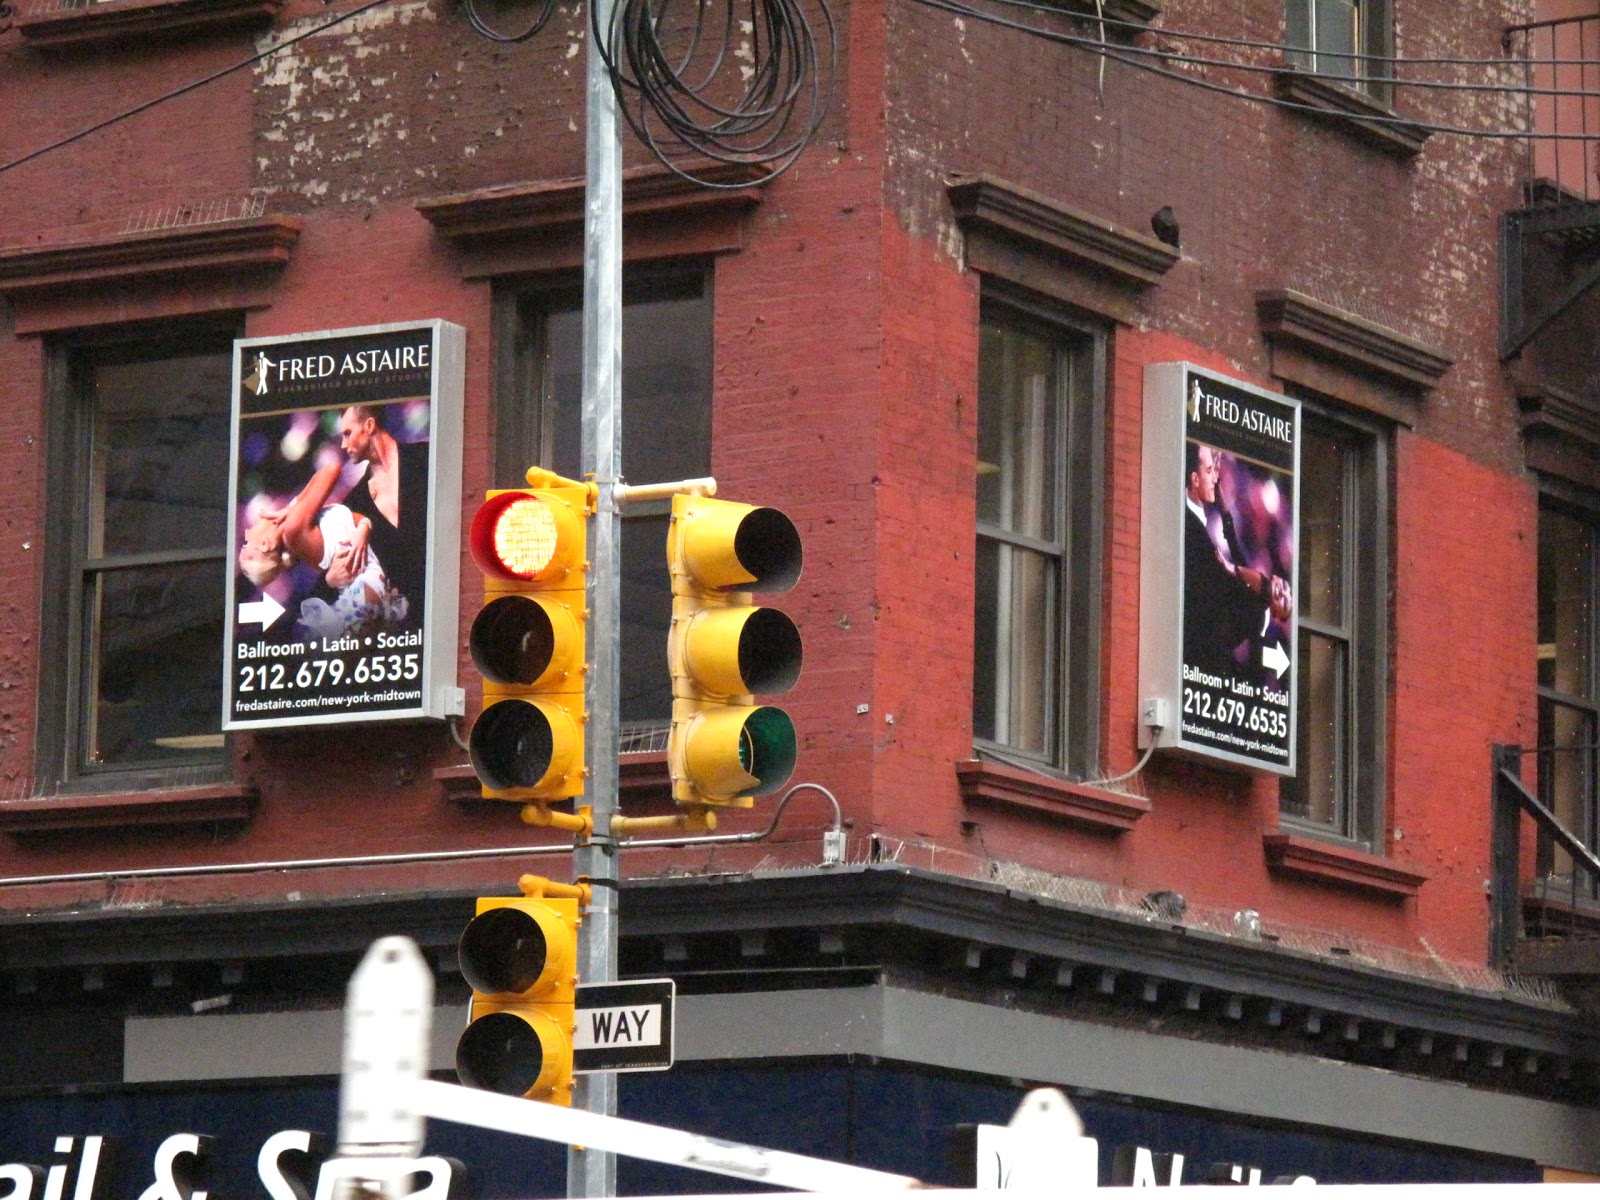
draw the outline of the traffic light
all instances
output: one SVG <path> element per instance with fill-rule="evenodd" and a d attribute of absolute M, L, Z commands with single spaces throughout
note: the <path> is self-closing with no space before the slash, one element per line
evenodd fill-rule
<path fill-rule="evenodd" d="M 752 797 L 782 788 L 794 769 L 797 748 L 794 724 L 783 709 L 755 704 L 754 695 L 786 693 L 798 679 L 802 657 L 802 639 L 792 620 L 780 610 L 753 606 L 751 593 L 786 591 L 800 578 L 802 544 L 794 524 L 779 510 L 695 496 L 675 495 L 668 538 L 668 562 L 674 596 L 669 651 L 674 700 L 668 758 L 675 799 L 681 804 L 750 806 Z"/>
<path fill-rule="evenodd" d="M 469 550 L 485 577 L 485 605 L 473 622 L 468 642 L 474 662 L 483 679 L 483 708 L 469 736 L 469 753 L 485 797 L 530 803 L 570 798 L 583 792 L 584 724 L 586 517 L 593 504 L 593 489 L 535 468 L 527 473 L 532 488 L 490 492 L 470 524 Z"/>
<path fill-rule="evenodd" d="M 566 898 L 492 897 L 478 899 L 475 918 L 465 928 L 458 947 L 461 973 L 473 990 L 469 1023 L 458 1041 L 455 1065 L 463 1085 L 565 1105 L 571 1104 L 579 900 Z"/>

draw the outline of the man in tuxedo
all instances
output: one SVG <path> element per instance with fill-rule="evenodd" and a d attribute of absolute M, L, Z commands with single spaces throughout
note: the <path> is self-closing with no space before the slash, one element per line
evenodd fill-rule
<path fill-rule="evenodd" d="M 1270 618 L 1285 622 L 1292 616 L 1292 599 L 1288 581 L 1238 562 L 1241 556 L 1231 535 L 1231 517 L 1219 503 L 1220 450 L 1191 440 L 1186 445 L 1185 593 L 1184 664 L 1218 676 L 1236 675 L 1241 664 L 1234 655 L 1242 642 L 1263 635 Z M 1223 531 L 1221 537 L 1212 537 L 1207 509 L 1214 506 L 1220 509 Z"/>

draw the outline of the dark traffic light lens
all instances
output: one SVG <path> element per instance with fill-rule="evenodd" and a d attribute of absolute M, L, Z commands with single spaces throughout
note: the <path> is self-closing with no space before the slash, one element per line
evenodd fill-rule
<path fill-rule="evenodd" d="M 474 990 L 481 993 L 523 993 L 534 987 L 545 968 L 548 949 L 544 933 L 532 917 L 515 907 L 491 908 L 474 917 L 463 932 L 459 945 L 459 961 L 463 977 Z"/>
<path fill-rule="evenodd" d="M 543 1066 L 543 1049 L 533 1028 L 519 1017 L 505 1012 L 488 1014 L 471 1023 L 459 1038 L 456 1054 L 456 1067 L 461 1082 L 467 1086 L 513 1096 L 524 1096 L 536 1086 Z"/>
<path fill-rule="evenodd" d="M 507 699 L 491 705 L 482 712 L 473 726 L 469 739 L 469 753 L 473 767 L 480 780 L 491 789 L 506 790 L 536 787 L 550 768 L 554 747 L 553 733 L 548 719 L 534 704 L 518 699 Z"/>
<path fill-rule="evenodd" d="M 555 632 L 549 617 L 541 605 L 525 596 L 511 595 L 498 598 L 482 609 L 474 620 L 469 638 L 472 657 L 479 672 L 494 683 L 532 685 L 548 667 L 555 648 Z"/>
<path fill-rule="evenodd" d="M 760 608 L 753 611 L 740 630 L 738 653 L 739 674 L 752 694 L 774 694 L 788 691 L 798 679 L 803 657 L 801 636 L 793 621 L 779 609 Z"/>
<path fill-rule="evenodd" d="M 734 540 L 734 551 L 740 564 L 756 579 L 746 587 L 752 591 L 784 591 L 793 586 L 800 576 L 802 565 L 802 548 L 798 531 L 790 519 L 777 509 L 762 507 L 749 512 L 739 524 Z"/>

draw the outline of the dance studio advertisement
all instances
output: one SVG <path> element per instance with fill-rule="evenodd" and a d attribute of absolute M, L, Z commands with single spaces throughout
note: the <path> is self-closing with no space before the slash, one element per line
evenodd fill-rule
<path fill-rule="evenodd" d="M 1155 743 L 1291 776 L 1295 771 L 1296 615 L 1298 476 L 1301 407 L 1293 400 L 1186 363 L 1147 367 L 1145 397 L 1145 459 L 1141 600 L 1141 726 L 1146 745 L 1152 724 L 1162 725 Z"/>
<path fill-rule="evenodd" d="M 456 667 L 464 330 L 435 320 L 235 341 L 223 728 L 228 730 L 444 717 L 460 712 Z"/>

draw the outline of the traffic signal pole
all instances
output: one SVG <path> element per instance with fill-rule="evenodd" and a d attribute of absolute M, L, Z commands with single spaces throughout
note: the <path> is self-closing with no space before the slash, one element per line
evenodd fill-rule
<path fill-rule="evenodd" d="M 586 679 L 585 801 L 592 811 L 593 831 L 574 851 L 575 873 L 593 886 L 579 941 L 579 977 L 590 983 L 614 983 L 618 970 L 618 864 L 611 822 L 618 807 L 618 737 L 620 682 L 620 547 L 622 263 L 622 200 L 621 155 L 616 96 L 595 32 L 611 30 L 616 0 L 590 0 L 592 8 L 586 63 L 586 185 L 583 318 L 582 471 L 598 485 L 597 507 L 590 523 L 587 599 L 592 663 Z M 611 1151 L 573 1147 L 568 1152 L 568 1197 L 610 1197 L 616 1194 L 616 1157 Z M 613 1072 L 597 1072 L 579 1079 L 574 1105 L 603 1117 L 616 1115 L 617 1081 Z"/>

